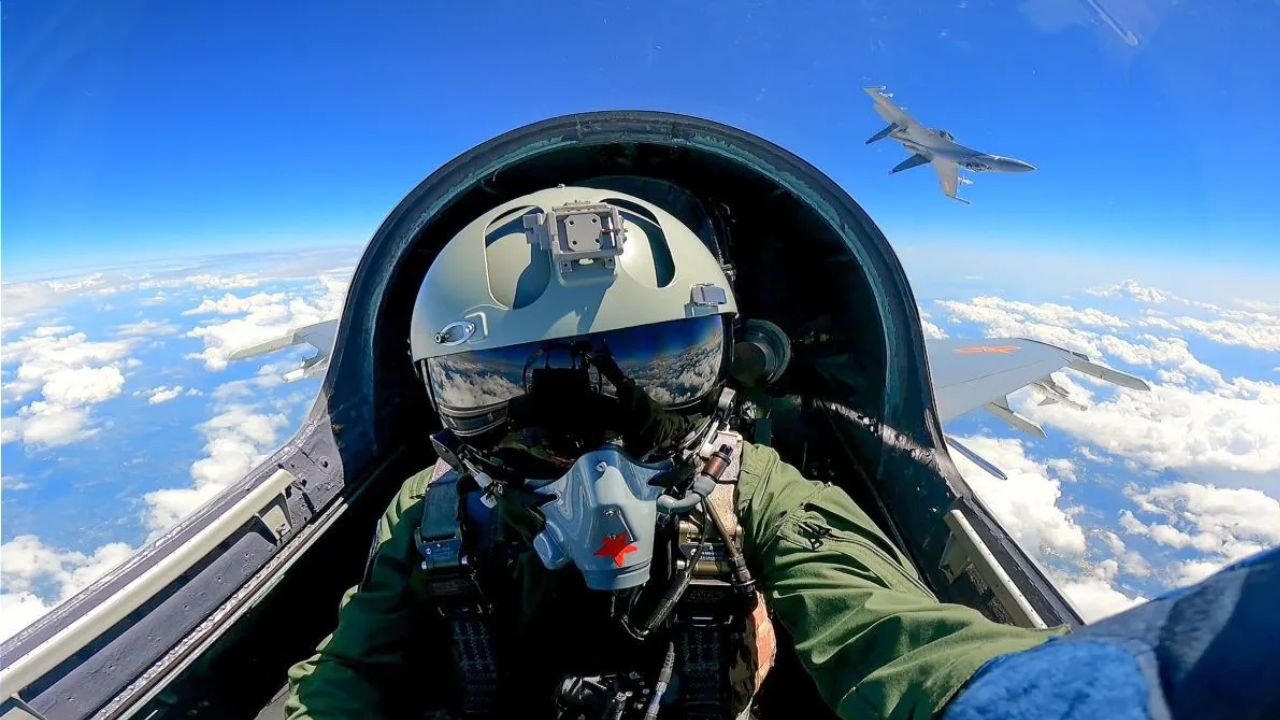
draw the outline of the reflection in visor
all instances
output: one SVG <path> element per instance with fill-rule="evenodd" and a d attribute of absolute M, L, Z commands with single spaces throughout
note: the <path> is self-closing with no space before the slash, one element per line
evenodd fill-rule
<path fill-rule="evenodd" d="M 582 354 L 608 352 L 624 375 L 634 381 L 652 401 L 667 408 L 680 408 L 697 402 L 713 391 L 720 379 L 725 357 L 724 325 L 721 316 L 714 315 L 581 336 L 466 353 L 426 360 L 431 392 L 443 416 L 457 429 L 479 429 L 497 422 L 501 414 L 492 412 L 528 390 L 530 369 L 548 367 L 582 367 Z M 615 395 L 614 385 L 593 369 L 591 382 L 607 395 Z M 461 422 L 464 416 L 471 422 Z"/>

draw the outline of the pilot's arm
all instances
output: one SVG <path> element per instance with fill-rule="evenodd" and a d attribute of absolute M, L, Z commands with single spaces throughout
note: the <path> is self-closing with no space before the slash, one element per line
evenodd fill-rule
<path fill-rule="evenodd" d="M 841 488 L 805 480 L 795 468 L 781 461 L 772 449 L 745 445 L 736 506 L 744 531 L 746 557 L 778 622 L 792 635 L 798 656 L 814 680 L 825 702 L 843 718 L 852 720 L 923 719 L 935 717 L 979 668 L 994 657 L 1033 648 L 1066 630 L 1030 630 L 994 623 L 969 607 L 939 603 L 920 580 L 914 568 Z"/>
<path fill-rule="evenodd" d="M 415 679 L 408 676 L 412 663 L 405 657 L 427 614 L 422 611 L 422 599 L 411 582 L 418 559 L 412 536 L 416 519 L 421 517 L 421 502 L 431 474 L 428 470 L 409 479 L 385 512 L 378 526 L 378 546 L 362 586 L 349 590 L 341 603 L 337 628 L 318 648 L 317 654 L 290 669 L 286 711 L 290 720 L 372 719 L 402 717 L 398 704 L 412 701 L 413 693 L 407 691 Z"/>

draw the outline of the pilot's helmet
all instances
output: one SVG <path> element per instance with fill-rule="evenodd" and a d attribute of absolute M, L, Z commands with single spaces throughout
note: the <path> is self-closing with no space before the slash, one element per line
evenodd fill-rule
<path fill-rule="evenodd" d="M 690 213 L 699 203 L 668 191 L 651 194 L 671 210 L 630 194 L 605 189 L 559 186 L 508 201 L 479 216 L 449 241 L 430 266 L 413 308 L 411 354 L 443 425 L 466 444 L 518 467 L 528 477 L 555 477 L 582 455 L 608 443 L 620 444 L 638 462 L 664 459 L 687 447 L 706 426 L 725 381 L 730 358 L 732 321 L 737 309 L 732 288 L 706 237 L 711 223 Z"/>

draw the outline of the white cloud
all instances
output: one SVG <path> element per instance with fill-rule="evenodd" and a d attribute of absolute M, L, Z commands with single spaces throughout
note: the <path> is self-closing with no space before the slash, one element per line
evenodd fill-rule
<path fill-rule="evenodd" d="M 0 584 L 5 588 L 0 603 L 5 609 L 0 632 L 5 638 L 34 621 L 54 606 L 66 600 L 130 557 L 135 550 L 124 543 L 111 543 L 99 547 L 90 555 L 47 545 L 35 535 L 21 535 L 0 546 Z"/>
<path fill-rule="evenodd" d="M 41 326 L 20 339 L 3 345 L 4 363 L 18 365 L 11 375 L 13 379 L 3 386 L 6 400 L 20 400 L 38 389 L 43 399 L 31 402 L 4 420 L 3 440 L 7 442 L 19 439 L 28 444 L 47 446 L 65 445 L 93 435 L 97 431 L 86 427 L 91 419 L 87 407 L 121 394 L 125 380 L 121 368 L 133 366 L 133 360 L 125 357 L 134 341 L 91 342 L 83 332 L 72 333 L 73 328 L 62 326 Z"/>
<path fill-rule="evenodd" d="M 62 368 L 50 372 L 46 375 L 42 393 L 50 404 L 67 408 L 98 403 L 120 394 L 124 381 L 124 377 L 119 368 L 114 366 Z"/>
<path fill-rule="evenodd" d="M 1120 389 L 1110 399 L 1093 404 L 1084 413 L 1057 405 L 1040 406 L 1030 402 L 1015 402 L 1017 409 L 1035 421 L 1063 430 L 1078 439 L 1157 469 L 1206 469 L 1258 474 L 1280 471 L 1280 385 L 1237 378 L 1210 391 L 1200 391 L 1173 384 L 1155 384 L 1148 393 Z"/>
<path fill-rule="evenodd" d="M 1222 318 L 1208 321 L 1190 317 L 1179 317 L 1175 319 L 1179 326 L 1193 331 L 1212 341 L 1224 344 L 1243 346 L 1265 351 L 1276 352 L 1280 351 L 1280 316 L 1254 312 L 1227 311 Z"/>
<path fill-rule="evenodd" d="M 1060 328 L 1079 327 L 1123 328 L 1129 325 L 1119 317 L 1091 308 L 1079 310 L 1069 306 L 1053 303 L 1034 304 L 988 296 L 980 296 L 967 303 L 952 301 L 937 301 L 939 305 L 968 320 L 989 325 L 1002 324 L 1043 324 Z"/>
<path fill-rule="evenodd" d="M 136 337 L 154 335 L 171 335 L 178 331 L 177 327 L 166 321 L 157 321 L 145 319 L 136 323 L 121 325 L 117 326 L 117 335 L 124 337 Z"/>
<path fill-rule="evenodd" d="M 14 593 L 10 592 L 0 592 L 0 642 L 6 640 L 33 623 L 52 609 L 53 605 L 48 604 L 37 596 L 29 592 Z"/>
<path fill-rule="evenodd" d="M 90 417 L 86 409 L 68 408 L 40 401 L 36 401 L 18 411 L 17 415 L 4 418 L 3 441 L 8 442 L 20 439 L 26 444 L 44 447 L 53 447 L 67 445 L 91 437 L 97 433 L 97 429 L 87 427 Z"/>
<path fill-rule="evenodd" d="M 149 404 L 160 404 L 175 399 L 182 393 L 184 389 L 181 385 L 170 387 L 160 386 L 147 391 Z"/>
<path fill-rule="evenodd" d="M 199 289 L 235 289 L 257 287 L 264 279 L 256 274 L 248 273 L 239 273 L 232 275 L 220 275 L 207 273 L 177 277 L 156 278 L 143 276 L 132 286 L 141 289 L 189 287 Z"/>
<path fill-rule="evenodd" d="M 5 344 L 3 350 L 3 364 L 19 363 L 13 381 L 3 386 L 7 400 L 21 399 L 32 391 L 43 389 L 50 378 L 66 370 L 81 369 L 94 369 L 121 363 L 132 346 L 131 341 L 91 342 L 83 332 L 67 334 L 73 329 L 69 327 L 39 327 L 23 338 Z M 68 382 L 64 375 L 61 387 L 66 388 Z M 102 380 L 87 374 L 83 379 Z"/>
<path fill-rule="evenodd" d="M 202 396 L 204 393 L 200 390 L 196 388 L 191 388 L 186 391 L 185 396 Z"/>
<path fill-rule="evenodd" d="M 227 289 L 256 287 L 261 281 L 260 277 L 247 273 L 239 273 L 229 276 L 222 276 L 210 274 L 202 274 L 185 277 L 183 284 L 200 288 Z"/>
<path fill-rule="evenodd" d="M 1180 586 L 1196 583 L 1230 563 L 1280 544 L 1280 502 L 1257 490 L 1246 488 L 1225 488 L 1189 482 L 1177 482 L 1144 490 L 1130 486 L 1125 493 L 1136 505 L 1139 513 L 1157 518 L 1146 523 L 1130 510 L 1120 511 L 1119 525 L 1126 534 L 1145 537 L 1158 544 L 1179 552 L 1180 559 L 1170 558 L 1164 577 L 1169 584 Z M 1197 552 L 1198 556 L 1187 559 L 1184 554 L 1189 551 Z"/>
<path fill-rule="evenodd" d="M 185 317 L 204 314 L 218 314 L 229 315 L 252 312 L 256 310 L 285 302 L 285 293 L 268 294 L 264 292 L 241 298 L 229 292 L 219 299 L 204 298 L 198 306 L 182 313 Z"/>
<path fill-rule="evenodd" d="M 932 316 L 927 312 L 918 308 L 919 315 L 920 315 L 923 334 L 926 339 L 943 339 L 948 337 L 947 333 L 941 328 L 928 320 Z"/>
<path fill-rule="evenodd" d="M 188 359 L 201 359 L 209 370 L 225 370 L 230 353 L 238 349 L 276 338 L 295 328 L 334 318 L 340 314 L 347 287 L 347 281 L 327 275 L 309 289 L 308 296 L 288 299 L 279 294 L 271 295 L 260 293 L 244 298 L 228 295 L 217 301 L 206 301 L 193 310 L 204 312 L 246 313 L 244 317 L 194 328 L 186 335 L 202 339 L 206 345 L 204 351 L 187 355 Z"/>
<path fill-rule="evenodd" d="M 0 478 L 0 488 L 4 491 L 20 491 L 30 489 L 32 485 L 24 481 L 20 477 L 12 476 L 4 476 Z"/>
<path fill-rule="evenodd" d="M 147 506 L 143 519 L 148 528 L 158 531 L 171 527 L 200 506 L 219 494 L 231 484 L 245 475 L 279 443 L 279 434 L 289 424 L 284 414 L 266 414 L 255 412 L 252 406 L 232 404 L 224 408 L 220 413 L 197 427 L 206 438 L 205 457 L 194 462 L 190 470 L 193 483 L 190 487 L 165 489 L 145 494 L 144 499 Z"/>
<path fill-rule="evenodd" d="M 1280 303 L 1270 303 L 1244 299 L 1235 299 L 1231 302 L 1250 311 L 1265 313 L 1280 313 Z"/>
<path fill-rule="evenodd" d="M 2 316 L 0 319 L 0 335 L 6 334 L 22 327 L 26 324 L 26 318 L 7 316 Z"/>
<path fill-rule="evenodd" d="M 1090 288 L 1083 291 L 1087 294 L 1102 297 L 1128 296 L 1140 302 L 1155 304 L 1162 304 L 1170 297 L 1168 293 L 1149 287 L 1143 286 L 1133 280 L 1126 280 L 1119 284 L 1107 287 L 1097 288 Z"/>
<path fill-rule="evenodd" d="M 1049 342 L 1099 358 L 1113 358 L 1129 365 L 1155 367 L 1161 381 L 1148 392 L 1120 390 L 1099 403 L 1086 397 L 1087 413 L 1061 405 L 1036 405 L 1028 392 L 1015 397 L 1016 409 L 1040 424 L 1052 426 L 1116 455 L 1157 468 L 1216 470 L 1256 474 L 1280 471 L 1280 384 L 1237 378 L 1226 380 L 1221 372 L 1196 358 L 1182 338 L 1143 334 L 1131 339 L 1075 328 L 1029 321 L 1016 303 L 979 298 L 970 303 L 951 301 L 939 302 L 955 317 L 986 325 L 988 336 L 1022 336 Z M 1136 297 L 1206 307 L 1211 305 L 1164 294 L 1135 284 L 1126 284 L 1123 291 Z M 1061 322 L 1071 322 L 1077 311 L 1057 305 L 1051 309 Z"/>
<path fill-rule="evenodd" d="M 1159 316 L 1147 316 L 1136 321 L 1138 325 L 1146 327 L 1153 327 L 1161 329 L 1175 331 L 1179 330 L 1179 326 Z"/>
<path fill-rule="evenodd" d="M 1191 585 L 1199 582 L 1222 569 L 1226 565 L 1226 561 L 1198 560 L 1179 562 L 1174 569 L 1175 576 L 1174 584 L 1179 587 Z"/>
<path fill-rule="evenodd" d="M 1087 446 L 1075 447 L 1075 453 L 1092 462 L 1104 465 L 1109 465 L 1113 462 L 1110 458 L 1099 454 L 1091 448 Z"/>
<path fill-rule="evenodd" d="M 1079 613 L 1086 623 L 1093 623 L 1102 619 L 1129 609 L 1146 601 L 1142 596 L 1130 597 L 1114 587 L 1110 579 L 1092 576 L 1086 576 L 1065 580 L 1060 583 L 1060 589 Z"/>
<path fill-rule="evenodd" d="M 1126 296 L 1142 303 L 1155 304 L 1174 303 L 1217 316 L 1214 320 L 1182 316 L 1172 321 L 1150 314 L 1138 321 L 1140 325 L 1174 331 L 1181 329 L 1191 330 L 1214 342 L 1269 351 L 1280 351 L 1280 304 L 1238 299 L 1232 301 L 1246 310 L 1225 309 L 1216 305 L 1180 297 L 1171 293 L 1140 285 L 1130 280 L 1115 286 L 1085 290 L 1089 294 L 1106 297 Z"/>
<path fill-rule="evenodd" d="M 938 305 L 949 311 L 952 318 L 986 325 L 986 337 L 1024 337 L 1052 344 L 1087 355 L 1095 360 L 1113 358 L 1134 366 L 1162 366 L 1182 372 L 1186 376 L 1197 377 L 1210 384 L 1223 383 L 1221 373 L 1192 356 L 1185 340 L 1176 337 L 1164 338 L 1149 334 L 1139 335 L 1132 341 L 1117 336 L 1065 326 L 1070 324 L 1105 323 L 1110 316 L 1095 317 L 1093 310 L 1077 311 L 1066 306 L 1048 305 L 1053 308 L 1039 317 L 1056 320 L 1052 323 L 1036 321 L 1030 314 L 1009 309 L 1018 303 L 989 298 L 976 298 L 973 302 L 939 301 Z"/>
<path fill-rule="evenodd" d="M 959 438 L 963 444 L 1001 469 L 1009 479 L 1000 481 L 957 452 L 952 456 L 964 479 L 1025 551 L 1035 556 L 1050 554 L 1068 557 L 1082 556 L 1086 548 L 1085 533 L 1070 515 L 1057 505 L 1062 496 L 1060 482 L 1049 478 L 1047 466 L 1028 457 L 1021 441 L 1016 439 L 997 439 L 985 437 Z"/>
<path fill-rule="evenodd" d="M 158 292 L 156 295 L 151 297 L 140 300 L 139 303 L 144 306 L 156 306 L 167 302 L 168 298 L 163 292 Z"/>
<path fill-rule="evenodd" d="M 1151 564 L 1140 553 L 1128 549 L 1126 544 L 1117 533 L 1110 530 L 1099 530 L 1095 532 L 1101 538 L 1111 554 L 1116 560 L 1116 567 L 1123 572 L 1139 577 L 1146 577 L 1151 575 L 1153 571 Z"/>
<path fill-rule="evenodd" d="M 968 437 L 959 440 L 1005 472 L 1009 480 L 999 480 L 957 453 L 952 456 L 964 479 L 1025 552 L 1039 560 L 1055 555 L 1082 569 L 1079 573 L 1048 568 L 1058 587 L 1088 623 L 1127 609 L 1146 600 L 1142 596 L 1131 597 L 1114 586 L 1122 562 L 1140 573 L 1150 568 L 1139 554 L 1127 550 L 1119 535 L 1107 532 L 1101 537 L 1118 559 L 1106 559 L 1091 565 L 1086 560 L 1086 535 L 1071 512 L 1060 507 L 1061 485 L 1048 477 L 1051 469 L 1060 474 L 1075 467 L 1071 462 L 1056 458 L 1042 463 L 1027 456 L 1026 449 L 1020 440 Z"/>
<path fill-rule="evenodd" d="M 1073 481 L 1077 479 L 1075 467 L 1074 463 L 1070 460 L 1065 458 L 1057 458 L 1047 461 L 1046 466 L 1054 475 L 1064 480 Z"/>
<path fill-rule="evenodd" d="M 1146 525 L 1136 521 L 1127 523 L 1131 531 L 1149 535 L 1158 542 L 1177 548 L 1190 546 L 1207 553 L 1216 552 L 1234 560 L 1280 543 L 1280 502 L 1259 490 L 1248 488 L 1225 488 L 1189 482 L 1178 482 L 1146 490 L 1130 488 L 1125 492 L 1146 513 L 1161 516 L 1169 522 Z"/>
<path fill-rule="evenodd" d="M 131 277 L 126 275 L 99 272 L 83 277 L 61 278 L 36 282 L 6 283 L 0 290 L 0 303 L 4 308 L 3 329 L 6 333 L 46 317 L 57 307 L 73 300 L 89 297 L 107 297 L 118 293 L 145 289 L 176 288 L 211 289 L 233 289 L 254 287 L 264 281 L 261 276 L 249 273 L 222 275 L 209 273 L 191 274 L 169 274 L 164 277 L 154 277 L 149 274 Z M 168 300 L 162 291 L 155 296 L 138 301 L 143 305 L 156 305 Z"/>

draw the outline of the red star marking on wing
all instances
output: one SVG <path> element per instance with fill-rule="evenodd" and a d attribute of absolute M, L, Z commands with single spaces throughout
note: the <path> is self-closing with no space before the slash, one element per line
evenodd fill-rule
<path fill-rule="evenodd" d="M 956 348 L 955 352 L 962 354 L 1010 354 L 1021 349 L 1019 346 L 1009 345 L 1002 345 L 998 346 L 977 346 L 960 348 Z"/>
<path fill-rule="evenodd" d="M 624 556 L 637 551 L 637 547 L 629 542 L 627 536 L 623 534 L 615 534 L 602 537 L 602 547 L 595 552 L 595 556 L 604 557 L 611 557 L 617 567 L 622 567 L 624 563 Z"/>

